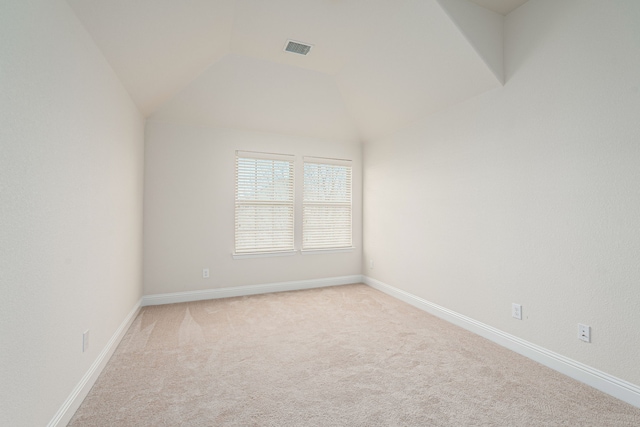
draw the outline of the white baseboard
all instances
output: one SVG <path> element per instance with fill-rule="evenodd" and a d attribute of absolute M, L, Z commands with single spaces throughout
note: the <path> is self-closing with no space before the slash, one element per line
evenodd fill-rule
<path fill-rule="evenodd" d="M 67 425 L 89 392 L 132 323 L 135 319 L 138 312 L 141 306 L 141 299 L 133 308 L 115 332 L 105 347 L 88 370 L 52 419 L 47 425 L 47 427 L 63 427 Z"/>
<path fill-rule="evenodd" d="M 317 288 L 358 283 L 362 283 L 363 275 L 346 276 L 285 282 L 244 286 L 181 292 L 174 293 L 156 294 L 143 296 L 142 301 L 142 306 L 168 304 L 213 299 L 270 293 Z"/>
<path fill-rule="evenodd" d="M 621 400 L 640 408 L 640 387 L 638 386 L 556 353 L 458 313 L 438 305 L 369 277 L 363 275 L 363 282 L 370 286 L 411 305 L 479 335 L 561 373 Z"/>

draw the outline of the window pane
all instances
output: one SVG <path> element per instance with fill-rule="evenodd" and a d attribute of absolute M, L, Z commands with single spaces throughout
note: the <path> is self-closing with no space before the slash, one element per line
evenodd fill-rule
<path fill-rule="evenodd" d="M 243 157 L 236 157 L 236 196 L 235 219 L 235 253 L 246 253 L 294 250 L 294 224 L 293 161 L 277 160 L 266 158 L 261 158 L 261 153 L 255 153 L 256 158 L 250 157 L 250 153 L 243 152 Z"/>
<path fill-rule="evenodd" d="M 310 162 L 305 159 L 304 168 L 303 217 L 303 250 L 320 249 L 343 248 L 352 246 L 352 182 L 351 178 L 352 172 L 351 166 L 321 163 L 317 158 Z M 342 163 L 351 163 L 342 160 Z"/>

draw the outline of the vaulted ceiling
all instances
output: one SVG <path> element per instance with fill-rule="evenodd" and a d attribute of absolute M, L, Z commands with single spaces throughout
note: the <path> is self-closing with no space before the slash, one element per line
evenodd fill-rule
<path fill-rule="evenodd" d="M 104 54 L 140 109 L 147 117 L 190 124 L 232 127 L 345 140 L 367 140 L 392 131 L 421 116 L 502 85 L 502 15 L 527 0 L 339 0 L 67 0 Z M 288 38 L 314 45 L 307 57 L 283 51 Z"/>
<path fill-rule="evenodd" d="M 486 8 L 494 11 L 502 15 L 506 15 L 515 9 L 527 2 L 529 0 L 469 0 Z"/>

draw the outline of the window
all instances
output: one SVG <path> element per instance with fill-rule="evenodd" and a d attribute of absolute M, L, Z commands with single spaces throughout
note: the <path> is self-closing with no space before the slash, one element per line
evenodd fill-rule
<path fill-rule="evenodd" d="M 236 158 L 235 227 L 235 254 L 294 251 L 294 156 L 262 153 L 236 151 Z"/>
<path fill-rule="evenodd" d="M 351 161 L 305 157 L 304 162 L 303 222 L 303 250 L 314 250 L 348 248 L 352 247 L 352 172 Z"/>

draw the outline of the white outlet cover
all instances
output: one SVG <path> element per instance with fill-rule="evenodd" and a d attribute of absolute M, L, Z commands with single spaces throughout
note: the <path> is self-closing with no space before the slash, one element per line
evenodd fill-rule
<path fill-rule="evenodd" d="M 581 340 L 589 343 L 590 341 L 590 326 L 582 324 L 578 324 L 578 330 L 579 328 L 578 334 L 578 338 Z"/>
<path fill-rule="evenodd" d="M 209 278 L 209 270 L 210 269 L 207 268 L 203 269 L 203 278 Z"/>
<path fill-rule="evenodd" d="M 89 346 L 89 330 L 88 330 L 83 333 L 82 351 L 85 352 L 88 350 Z"/>
<path fill-rule="evenodd" d="M 520 304 L 512 303 L 512 317 L 518 319 L 518 320 L 522 320 L 522 307 Z"/>

